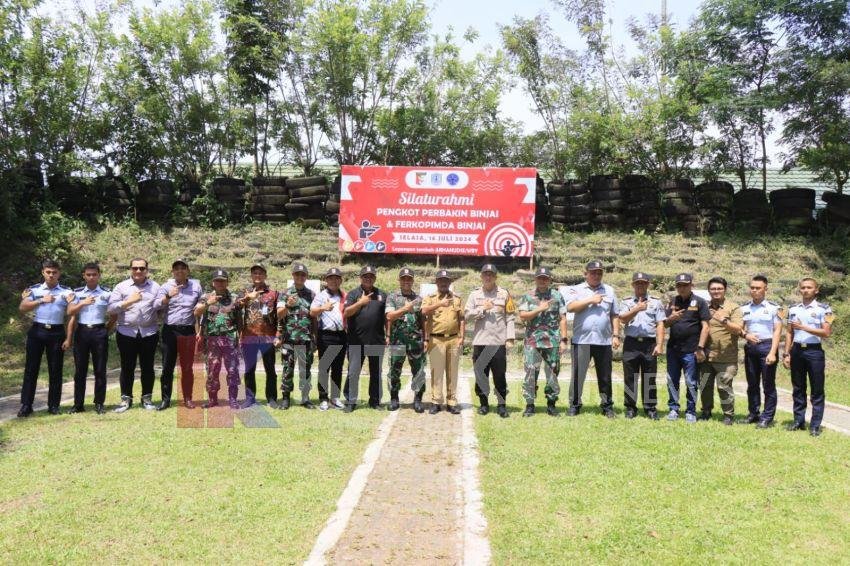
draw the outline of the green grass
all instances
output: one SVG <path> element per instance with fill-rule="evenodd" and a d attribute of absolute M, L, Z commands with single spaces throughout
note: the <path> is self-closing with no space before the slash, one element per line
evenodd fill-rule
<path fill-rule="evenodd" d="M 379 423 L 388 413 L 361 409 L 348 416 L 339 411 L 308 411 L 296 406 L 286 412 L 269 410 L 281 428 L 248 428 L 237 420 L 231 428 L 188 428 L 178 426 L 178 411 L 150 412 L 134 408 L 124 414 L 47 416 L 44 412 L 26 420 L 15 420 L 0 426 L 0 553 L 11 563 L 62 562 L 253 562 L 298 563 L 304 561 Z M 106 403 L 117 403 L 118 391 L 111 391 Z"/>
<path fill-rule="evenodd" d="M 495 564 L 580 561 L 594 563 L 694 562 L 755 563 L 810 561 L 830 563 L 846 561 L 847 542 L 850 538 L 850 485 L 847 481 L 850 456 L 850 439 L 829 430 L 816 440 L 804 433 L 789 433 L 778 427 L 762 432 L 744 424 L 726 428 L 718 420 L 692 425 L 642 419 L 609 421 L 598 414 L 595 382 L 585 388 L 585 411 L 578 417 L 553 419 L 542 414 L 526 420 L 515 413 L 507 421 L 491 416 L 475 420 L 481 454 L 482 491 Z M 617 407 L 622 408 L 622 388 L 616 388 Z M 746 413 L 746 400 L 739 400 L 738 414 Z M 780 422 L 790 421 L 790 414 L 779 412 Z M 659 400 L 666 404 L 666 394 L 662 392 Z"/>

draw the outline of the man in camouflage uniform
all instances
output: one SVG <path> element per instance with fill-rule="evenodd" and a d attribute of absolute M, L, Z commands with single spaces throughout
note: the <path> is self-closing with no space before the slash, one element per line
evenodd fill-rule
<path fill-rule="evenodd" d="M 387 342 L 390 352 L 389 386 L 391 400 L 388 410 L 393 411 L 399 409 L 399 392 L 401 385 L 401 374 L 405 356 L 410 366 L 412 375 L 411 387 L 420 398 L 425 389 L 425 358 L 423 348 L 423 324 L 424 318 L 421 312 L 422 298 L 412 290 L 414 278 L 411 268 L 403 268 L 399 274 L 399 283 L 400 289 L 392 293 L 387 297 L 385 310 L 387 322 Z"/>
<path fill-rule="evenodd" d="M 237 399 L 240 382 L 239 371 L 239 309 L 236 300 L 227 287 L 229 278 L 226 271 L 219 269 L 213 273 L 213 292 L 202 296 L 194 310 L 195 315 L 201 317 L 201 331 L 206 343 L 207 359 L 206 363 L 207 377 L 206 386 L 209 399 L 207 408 L 218 406 L 218 392 L 220 388 L 219 372 L 224 365 L 227 377 L 229 405 L 233 409 L 240 409 Z"/>
<path fill-rule="evenodd" d="M 547 401 L 547 413 L 551 416 L 559 416 L 555 407 L 560 390 L 558 378 L 560 370 L 560 356 L 567 348 L 566 308 L 564 300 L 558 291 L 551 289 L 551 272 L 548 268 L 540 267 L 535 274 L 535 292 L 521 296 L 518 307 L 519 316 L 526 324 L 524 347 L 524 365 L 525 377 L 523 390 L 526 406 L 523 416 L 530 417 L 534 415 L 537 383 L 541 363 L 545 362 L 544 371 L 546 378 L 546 385 L 544 391 Z"/>
<path fill-rule="evenodd" d="M 301 406 L 310 409 L 316 409 L 308 398 L 311 387 L 310 376 L 316 339 L 315 321 L 310 315 L 310 306 L 316 294 L 305 285 L 308 275 L 307 269 L 303 263 L 294 263 L 292 270 L 294 284 L 281 294 L 277 304 L 278 328 L 275 346 L 281 347 L 282 361 L 282 383 L 281 387 L 282 397 L 278 409 L 287 410 L 290 406 L 290 396 L 294 386 L 293 380 L 296 363 L 299 370 L 299 384 L 302 397 Z"/>

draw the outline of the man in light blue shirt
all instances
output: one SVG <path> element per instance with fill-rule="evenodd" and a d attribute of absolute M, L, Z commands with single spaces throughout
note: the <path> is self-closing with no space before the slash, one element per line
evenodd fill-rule
<path fill-rule="evenodd" d="M 757 428 L 764 429 L 772 425 L 777 404 L 776 376 L 779 344 L 782 328 L 782 307 L 778 304 L 765 299 L 769 280 L 763 275 L 756 275 L 750 282 L 749 287 L 752 300 L 741 307 L 744 330 L 745 345 L 744 350 L 744 364 L 747 381 L 748 411 L 747 423 L 758 423 Z M 764 392 L 764 411 L 760 413 L 762 385 Z"/>
<path fill-rule="evenodd" d="M 602 413 L 609 418 L 614 418 L 611 375 L 612 371 L 612 350 L 620 345 L 619 335 L 620 323 L 618 316 L 619 308 L 616 295 L 612 287 L 602 282 L 603 268 L 601 261 L 596 260 L 588 263 L 585 270 L 585 282 L 570 288 L 565 298 L 567 311 L 574 313 L 573 332 L 571 343 L 572 371 L 569 391 L 570 405 L 567 413 L 569 417 L 578 415 L 582 406 L 582 390 L 591 358 L 593 359 L 596 370 Z"/>

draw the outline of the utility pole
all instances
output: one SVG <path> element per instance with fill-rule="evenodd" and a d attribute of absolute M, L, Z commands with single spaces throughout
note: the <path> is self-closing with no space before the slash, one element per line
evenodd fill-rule
<path fill-rule="evenodd" d="M 668 24 L 667 0 L 662 0 L 661 5 L 661 18 L 662 26 L 667 26 Z"/>

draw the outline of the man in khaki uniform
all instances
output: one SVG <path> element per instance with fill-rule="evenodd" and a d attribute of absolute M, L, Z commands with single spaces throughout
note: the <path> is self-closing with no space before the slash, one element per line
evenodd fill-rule
<path fill-rule="evenodd" d="M 709 321 L 709 334 L 705 350 L 706 361 L 700 364 L 701 418 L 705 420 L 710 418 L 714 402 L 714 382 L 716 378 L 718 392 L 724 416 L 723 424 L 732 426 L 734 417 L 734 399 L 733 380 L 738 368 L 738 339 L 743 329 L 743 319 L 739 305 L 725 298 L 727 283 L 723 277 L 714 277 L 708 281 L 708 289 L 711 299 L 708 306 L 711 317 Z"/>
<path fill-rule="evenodd" d="M 474 322 L 473 345 L 473 360 L 476 379 L 475 391 L 480 401 L 479 414 L 486 415 L 489 411 L 489 376 L 492 371 L 498 404 L 497 411 L 500 417 L 507 418 L 506 399 L 508 392 L 506 378 L 506 350 L 514 346 L 516 308 L 510 293 L 505 289 L 496 285 L 497 270 L 493 264 L 485 264 L 481 270 L 482 286 L 474 290 L 468 298 L 465 309 L 465 318 Z"/>
<path fill-rule="evenodd" d="M 437 292 L 428 296 L 423 300 L 422 313 L 426 316 L 425 331 L 425 348 L 428 354 L 431 371 L 431 394 L 432 404 L 429 414 L 438 413 L 443 402 L 443 382 L 445 377 L 446 394 L 445 398 L 448 411 L 453 414 L 460 414 L 456 394 L 458 375 L 458 361 L 464 338 L 465 323 L 461 298 L 449 289 L 451 280 L 447 270 L 439 270 L 436 275 Z M 414 410 L 419 413 L 423 412 L 422 403 L 422 393 L 416 393 L 414 401 Z"/>

